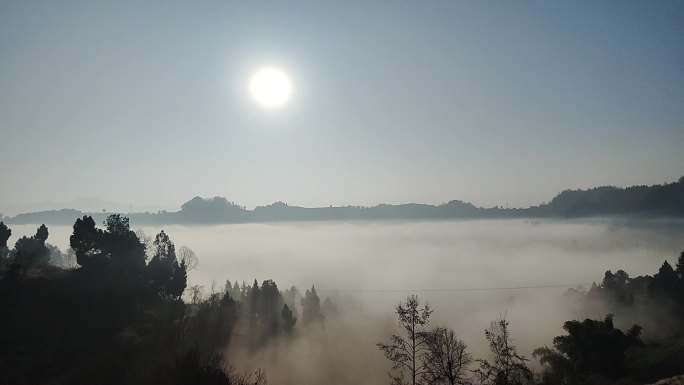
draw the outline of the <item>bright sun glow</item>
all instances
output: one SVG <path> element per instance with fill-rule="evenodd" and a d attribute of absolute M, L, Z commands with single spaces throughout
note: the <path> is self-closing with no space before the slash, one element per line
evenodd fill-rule
<path fill-rule="evenodd" d="M 255 73 L 250 82 L 250 91 L 255 100 L 264 107 L 270 108 L 279 107 L 286 103 L 289 99 L 292 91 L 292 87 L 290 79 L 280 70 L 273 68 L 263 68 Z"/>

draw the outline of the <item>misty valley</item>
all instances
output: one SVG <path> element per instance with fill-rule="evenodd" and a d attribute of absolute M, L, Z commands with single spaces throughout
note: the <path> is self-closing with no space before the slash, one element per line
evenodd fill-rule
<path fill-rule="evenodd" d="M 1 385 L 684 385 L 684 0 L 516 1 L 372 1 L 0 0 L 0 377 Z"/>
<path fill-rule="evenodd" d="M 684 257 L 680 256 L 684 222 L 675 218 L 589 218 L 572 220 L 534 219 L 419 221 L 300 222 L 150 227 L 138 227 L 116 213 L 100 225 L 86 215 L 73 226 L 2 225 L 5 242 L 2 264 L 2 370 L 6 383 L 84 383 L 307 384 L 383 384 L 389 381 L 425 383 L 642 383 L 681 373 L 684 352 L 681 331 L 684 318 Z"/>

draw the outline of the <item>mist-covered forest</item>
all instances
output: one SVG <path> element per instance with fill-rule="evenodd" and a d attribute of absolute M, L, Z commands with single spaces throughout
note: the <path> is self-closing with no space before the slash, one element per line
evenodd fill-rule
<path fill-rule="evenodd" d="M 113 213 L 100 225 L 87 215 L 75 221 L 69 239 L 69 249 L 64 252 L 49 243 L 50 229 L 41 224 L 32 235 L 19 237 L 11 246 L 12 228 L 0 223 L 0 382 L 10 384 L 266 384 L 360 383 L 431 384 L 641 384 L 684 373 L 684 252 L 672 256 L 650 275 L 632 276 L 618 266 L 604 273 L 602 280 L 589 286 L 572 287 L 552 298 L 558 308 L 574 309 L 578 316 L 556 325 L 544 325 L 560 332 L 530 351 L 525 340 L 515 333 L 521 328 L 504 305 L 492 319 L 462 330 L 452 326 L 441 302 L 430 304 L 421 293 L 392 293 L 394 305 L 374 309 L 384 316 L 371 315 L 352 297 L 318 291 L 314 285 L 280 287 L 272 280 L 230 280 L 207 287 L 188 282 L 188 273 L 202 263 L 188 246 L 177 247 L 163 229 L 153 236 L 132 229 L 128 218 Z M 530 309 L 539 320 L 550 319 L 542 306 Z"/>

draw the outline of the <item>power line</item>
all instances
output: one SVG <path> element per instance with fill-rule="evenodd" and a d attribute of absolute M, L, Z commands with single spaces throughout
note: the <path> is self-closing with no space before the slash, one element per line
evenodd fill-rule
<path fill-rule="evenodd" d="M 512 290 L 535 289 L 555 288 L 566 287 L 572 287 L 590 285 L 593 283 L 576 283 L 572 284 L 562 284 L 544 285 L 524 286 L 502 287 L 469 288 L 458 288 L 436 289 L 317 289 L 318 292 L 333 292 L 356 293 L 383 293 L 406 292 L 456 292 L 479 291 L 489 291 Z"/>

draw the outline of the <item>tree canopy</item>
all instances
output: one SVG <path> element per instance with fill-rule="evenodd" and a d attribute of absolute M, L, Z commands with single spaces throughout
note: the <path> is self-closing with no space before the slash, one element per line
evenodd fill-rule
<path fill-rule="evenodd" d="M 553 348 L 543 347 L 536 349 L 533 354 L 540 359 L 541 363 L 547 366 L 544 375 L 545 381 L 550 384 L 560 383 L 577 384 L 587 383 L 589 375 L 601 375 L 614 379 L 626 373 L 626 352 L 628 348 L 641 345 L 640 335 L 642 328 L 636 324 L 625 333 L 614 327 L 612 314 L 608 314 L 603 320 L 586 319 L 582 321 L 572 320 L 564 323 L 563 328 L 569 334 L 562 336 L 558 336 L 553 339 Z"/>

